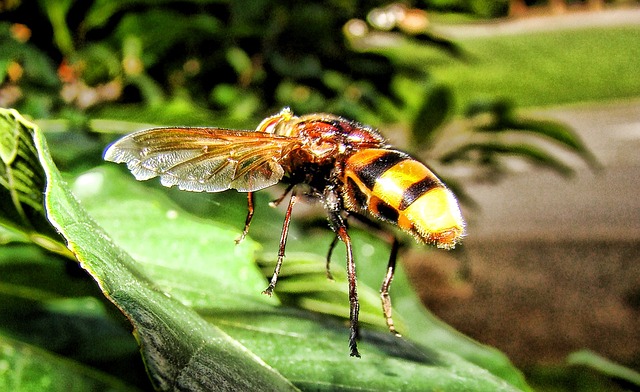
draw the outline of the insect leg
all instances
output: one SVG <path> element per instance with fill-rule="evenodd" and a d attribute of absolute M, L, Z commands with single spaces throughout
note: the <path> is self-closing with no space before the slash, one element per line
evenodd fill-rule
<path fill-rule="evenodd" d="M 397 257 L 400 249 L 403 245 L 396 237 L 383 230 L 381 226 L 367 217 L 356 213 L 351 213 L 350 215 L 367 226 L 379 237 L 391 245 L 391 251 L 388 263 L 387 272 L 381 286 L 380 292 L 383 314 L 387 323 L 389 331 L 397 336 L 400 336 L 395 327 L 392 317 L 392 307 L 389 293 L 389 289 L 394 275 Z"/>
<path fill-rule="evenodd" d="M 352 245 L 344 220 L 341 215 L 342 205 L 340 197 L 333 187 L 327 187 L 324 194 L 325 208 L 327 210 L 328 218 L 331 229 L 335 232 L 337 236 L 346 246 L 347 262 L 347 273 L 349 289 L 350 313 L 350 334 L 349 338 L 350 356 L 360 357 L 357 346 L 357 341 L 359 329 L 359 324 L 358 320 L 359 314 L 359 303 L 357 291 L 357 283 L 355 263 L 353 257 Z"/>
<path fill-rule="evenodd" d="M 280 197 L 276 199 L 271 201 L 269 204 L 271 207 L 275 207 L 279 206 L 289 192 L 291 192 L 291 191 L 295 185 L 296 184 L 289 184 L 283 193 Z"/>
<path fill-rule="evenodd" d="M 357 290 L 357 285 L 355 264 L 353 256 L 351 241 L 344 225 L 339 230 L 338 234 L 343 242 L 344 242 L 347 249 L 347 270 L 349 286 L 350 316 L 350 329 L 349 344 L 351 351 L 350 355 L 353 356 L 360 357 L 357 347 L 356 339 L 357 339 L 359 332 L 359 325 L 358 321 L 359 313 L 359 304 Z"/>
<path fill-rule="evenodd" d="M 337 244 L 339 237 L 336 235 L 333 239 L 331 243 L 327 254 L 326 261 L 326 270 L 327 278 L 330 280 L 334 280 L 333 276 L 330 271 L 330 269 L 331 257 L 334 249 Z"/>
<path fill-rule="evenodd" d="M 281 236 L 277 260 L 273 275 L 269 284 L 267 288 L 262 293 L 271 296 L 277 282 L 278 276 L 281 268 L 285 253 L 285 250 L 288 233 L 293 205 L 295 204 L 297 196 L 296 196 L 295 191 L 291 196 L 284 220 Z"/>
<path fill-rule="evenodd" d="M 387 269 L 387 272 L 383 281 L 380 291 L 383 313 L 390 332 L 395 334 L 396 336 L 400 336 L 400 335 L 395 328 L 392 316 L 392 308 L 389 293 L 389 288 L 393 279 L 399 246 L 399 241 L 394 237 Z"/>
<path fill-rule="evenodd" d="M 238 244 L 243 241 L 248 233 L 250 225 L 251 222 L 254 214 L 254 199 L 253 192 L 249 192 L 247 193 L 248 205 L 248 213 L 245 221 L 245 225 L 242 233 L 240 237 L 235 240 L 235 243 Z"/>

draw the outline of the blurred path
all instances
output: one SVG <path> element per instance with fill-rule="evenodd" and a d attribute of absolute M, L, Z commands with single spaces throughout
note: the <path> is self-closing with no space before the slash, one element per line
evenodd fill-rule
<path fill-rule="evenodd" d="M 500 348 L 521 366 L 543 363 L 562 363 L 569 353 L 586 347 L 619 362 L 629 363 L 640 356 L 640 338 L 637 328 L 640 317 L 640 137 L 640 99 L 631 101 L 536 110 L 533 114 L 571 124 L 604 166 L 601 172 L 594 173 L 585 168 L 579 169 L 575 178 L 567 180 L 551 172 L 529 168 L 494 185 L 470 185 L 465 188 L 482 209 L 478 213 L 465 214 L 469 221 L 468 236 L 464 242 L 471 268 L 470 293 L 465 297 L 456 296 L 455 284 L 449 294 L 439 296 L 429 291 L 433 283 L 426 284 L 421 296 L 441 318 L 481 341 Z"/>
<path fill-rule="evenodd" d="M 629 363 L 640 356 L 640 336 L 637 332 L 640 308 L 640 98 L 624 101 L 522 110 L 523 115 L 557 120 L 571 126 L 603 165 L 604 169 L 595 173 L 570 154 L 565 156 L 578 169 L 575 178 L 565 179 L 552 172 L 527 166 L 496 184 L 465 184 L 465 189 L 480 206 L 480 211 L 464 211 L 468 222 L 468 236 L 463 243 L 472 273 L 466 290 L 459 290 L 461 283 L 455 276 L 445 279 L 449 291 L 434 291 L 440 281 L 428 281 L 426 277 L 417 280 L 423 300 L 442 318 L 467 334 L 505 351 L 517 364 L 561 363 L 570 352 L 586 347 L 623 363 Z M 599 26 L 640 25 L 640 8 L 511 19 L 485 24 L 434 26 L 434 31 L 455 39 Z M 436 261 L 432 269 L 446 271 L 452 260 Z M 418 262 L 413 275 L 418 276 L 425 267 Z"/>
<path fill-rule="evenodd" d="M 538 169 L 530 169 L 509 177 L 497 184 L 489 185 L 472 184 L 466 188 L 482 208 L 471 220 L 469 230 L 469 240 L 524 238 L 549 239 L 640 239 L 640 100 L 623 102 L 538 110 L 532 115 L 558 120 L 573 127 L 604 166 L 603 170 L 595 172 L 583 167 L 578 169 L 575 178 L 567 180 L 549 171 Z"/>
<path fill-rule="evenodd" d="M 528 167 L 494 185 L 466 184 L 465 189 L 480 206 L 480 212 L 464 211 L 468 222 L 468 235 L 463 244 L 471 273 L 468 281 L 461 281 L 452 267 L 454 259 L 444 253 L 407 265 L 424 301 L 440 317 L 466 334 L 504 351 L 519 366 L 563 363 L 567 355 L 576 350 L 587 348 L 627 365 L 640 355 L 640 336 L 637 332 L 640 315 L 640 127 L 640 98 L 632 101 L 531 110 L 526 114 L 559 120 L 573 127 L 605 167 L 595 174 L 576 161 L 577 172 L 575 178 L 567 180 L 552 172 Z"/>
<path fill-rule="evenodd" d="M 562 29 L 576 29 L 580 28 L 636 25 L 640 25 L 640 8 L 621 9 L 583 12 L 571 12 L 557 15 L 535 16 L 521 18 L 505 19 L 483 23 L 447 25 L 432 25 L 432 31 L 454 39 L 502 35 L 509 35 L 533 32 L 541 32 Z"/>

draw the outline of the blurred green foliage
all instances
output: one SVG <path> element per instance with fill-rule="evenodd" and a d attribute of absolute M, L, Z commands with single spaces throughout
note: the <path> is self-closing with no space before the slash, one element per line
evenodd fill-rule
<path fill-rule="evenodd" d="M 394 124 L 395 135 L 387 134 L 394 143 L 433 163 L 488 168 L 478 171 L 480 178 L 487 173 L 494 177 L 503 171 L 503 156 L 520 156 L 565 175 L 573 170 L 524 139 L 516 148 L 509 146 L 497 132 L 476 134 L 475 122 L 468 122 L 462 146 L 437 142 L 449 138 L 440 131 L 456 112 L 456 98 L 450 85 L 431 79 L 429 62 L 421 59 L 412 48 L 432 48 L 453 61 L 467 62 L 466 53 L 455 43 L 432 32 L 426 11 L 397 3 L 317 1 L 312 2 L 215 0 L 165 1 L 160 2 L 111 0 L 40 2 L 15 3 L 13 8 L 3 11 L 5 22 L 0 22 L 0 106 L 13 107 L 35 118 L 58 121 L 43 128 L 64 131 L 53 137 L 53 153 L 65 170 L 96 165 L 105 144 L 114 138 L 99 133 L 127 133 L 148 124 L 181 125 L 207 125 L 251 129 L 264 117 L 289 105 L 296 113 L 331 112 L 374 125 Z M 527 133 L 559 145 L 595 163 L 578 138 L 568 129 L 557 123 L 554 133 L 536 123 L 518 120 L 515 109 L 511 111 L 512 122 L 496 122 L 504 132 Z M 436 8 L 489 16 L 502 13 L 508 2 L 476 1 L 429 2 Z M 501 98 L 496 97 L 481 104 L 490 111 Z M 475 142 L 479 136 L 485 145 Z"/>
<path fill-rule="evenodd" d="M 77 173 L 100 164 L 103 147 L 118 135 L 150 125 L 205 125 L 254 129 L 260 119 L 289 105 L 296 113 L 329 112 L 398 131 L 388 135 L 393 142 L 436 165 L 465 165 L 479 172 L 478 178 L 496 179 L 505 171 L 504 156 L 518 156 L 567 176 L 574 171 L 546 148 L 548 142 L 577 154 L 595 168 L 598 164 L 573 132 L 561 124 L 520 117 L 513 103 L 498 96 L 469 104 L 464 111 L 464 132 L 453 136 L 442 134 L 443 126 L 455 116 L 456 97 L 450 85 L 431 79 L 428 62 L 415 55 L 410 48 L 431 48 L 451 61 L 464 62 L 470 58 L 455 42 L 432 33 L 424 4 L 443 10 L 468 12 L 480 18 L 505 14 L 508 1 L 462 0 L 431 0 L 408 7 L 379 1 L 321 1 L 159 0 L 138 0 L 50 1 L 4 1 L 0 7 L 0 107 L 13 107 L 39 121 L 45 130 L 58 166 L 66 171 Z M 0 244 L 47 240 L 20 237 L 15 232 L 32 230 L 2 222 Z M 16 249 L 4 248 L 8 261 L 23 245 L 16 245 Z M 449 179 L 456 192 L 463 196 L 465 189 Z M 35 208 L 33 216 L 41 218 L 44 210 Z M 131 347 L 125 347 L 127 355 L 135 356 Z M 84 303 L 77 306 L 84 313 Z"/>
<path fill-rule="evenodd" d="M 426 2 L 432 7 L 436 9 L 448 11 L 454 10 L 460 12 L 470 13 L 484 18 L 504 16 L 508 14 L 509 8 L 509 0 L 496 0 L 492 1 L 480 0 L 427 0 Z"/>
<path fill-rule="evenodd" d="M 93 114 L 110 115 L 109 105 L 103 103 L 115 100 L 148 109 L 178 96 L 211 111 L 211 116 L 226 118 L 231 122 L 246 122 L 287 104 L 300 113 L 325 110 L 356 116 L 358 110 L 379 111 L 377 97 L 388 95 L 393 68 L 384 56 L 350 51 L 340 30 L 351 17 L 364 14 L 357 2 L 347 2 L 195 1 L 180 2 L 112 1 L 76 2 L 67 0 L 56 2 L 42 1 L 37 13 L 26 3 L 7 14 L 15 24 L 2 24 L 4 63 L 14 62 L 24 69 L 22 80 L 16 80 L 22 91 L 22 99 L 16 102 L 18 108 L 41 118 L 59 112 L 66 103 Z M 205 118 L 176 117 L 171 112 L 160 118 L 152 111 L 155 121 L 201 121 Z M 51 99 L 35 101 L 35 87 L 41 93 L 46 92 Z M 16 23 L 20 23 L 31 37 L 20 37 Z M 348 104 L 355 100 L 359 101 L 357 105 Z"/>

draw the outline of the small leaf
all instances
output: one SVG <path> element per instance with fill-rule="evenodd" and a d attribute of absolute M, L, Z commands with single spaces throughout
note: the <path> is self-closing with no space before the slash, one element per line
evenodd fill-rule
<path fill-rule="evenodd" d="M 53 251 L 65 253 L 64 247 L 59 243 L 58 235 L 49 223 L 45 213 L 43 192 L 38 190 L 44 189 L 46 181 L 44 173 L 40 165 L 37 151 L 33 145 L 31 129 L 35 126 L 22 118 L 17 111 L 10 109 L 0 109 L 0 225 L 6 226 L 15 233 L 19 233 L 35 242 Z"/>
<path fill-rule="evenodd" d="M 518 116 L 515 112 L 515 106 L 512 101 L 505 99 L 495 99 L 491 100 L 479 100 L 472 103 L 466 108 L 465 115 L 470 118 L 473 117 L 478 117 L 484 114 L 489 115 L 490 119 L 488 123 L 477 127 L 476 130 L 480 131 L 501 133 L 508 132 L 512 132 L 529 133 L 552 141 L 582 157 L 592 167 L 598 169 L 602 167 L 589 149 L 583 143 L 575 132 L 568 126 L 556 121 L 544 120 L 539 120 Z"/>
<path fill-rule="evenodd" d="M 640 388 L 640 373 L 630 368 L 625 367 L 589 350 L 582 350 L 573 353 L 568 356 L 567 361 L 570 365 L 579 366 L 585 366 L 611 377 L 626 381 Z"/>
<path fill-rule="evenodd" d="M 433 33 L 429 31 L 425 31 L 415 35 L 413 37 L 422 43 L 429 45 L 441 50 L 451 56 L 455 58 L 463 60 L 468 57 L 468 53 L 466 53 L 460 45 L 453 41 L 439 35 Z"/>
<path fill-rule="evenodd" d="M 449 116 L 453 105 L 453 98 L 451 90 L 443 84 L 435 84 L 431 83 L 427 88 L 425 92 L 423 101 L 414 119 L 412 126 L 412 137 L 414 142 L 421 146 L 429 146 L 433 141 L 437 129 L 442 126 Z"/>
<path fill-rule="evenodd" d="M 340 265 L 332 264 L 331 273 L 334 280 L 328 280 L 325 259 L 315 253 L 288 253 L 286 267 L 279 275 L 277 294 L 283 303 L 316 312 L 346 319 L 349 313 L 348 284 L 346 270 Z M 378 326 L 380 330 L 385 331 L 387 327 L 383 317 L 381 317 L 380 298 L 378 292 L 365 285 L 361 284 L 359 288 L 360 321 L 372 325 Z M 259 263 L 265 276 L 269 277 L 273 271 L 275 264 L 275 258 L 263 258 Z M 398 329 L 404 330 L 404 326 L 400 316 L 396 315 L 395 322 Z"/>
<path fill-rule="evenodd" d="M 230 47 L 225 53 L 227 61 L 235 71 L 237 75 L 245 75 L 251 71 L 252 63 L 251 59 L 244 50 L 239 47 Z"/>
<path fill-rule="evenodd" d="M 510 124 L 510 128 L 517 130 L 521 130 L 533 133 L 550 139 L 557 142 L 572 151 L 579 155 L 593 168 L 598 169 L 602 167 L 595 156 L 583 143 L 570 127 L 555 121 L 527 119 L 519 119 L 514 121 Z"/>
<path fill-rule="evenodd" d="M 574 171 L 572 168 L 545 151 L 532 145 L 526 144 L 512 144 L 493 142 L 488 142 L 484 143 L 473 143 L 467 144 L 441 157 L 441 161 L 447 165 L 456 161 L 468 161 L 473 159 L 472 155 L 477 154 L 476 159 L 486 160 L 498 154 L 503 155 L 512 155 L 524 158 L 539 166 L 548 167 L 554 170 L 560 174 L 567 177 L 573 175 Z"/>
<path fill-rule="evenodd" d="M 0 119 L 0 181 L 3 210 L 2 218 L 8 221 L 15 221 L 23 230 L 28 230 L 38 224 L 31 219 L 46 223 L 44 214 L 43 195 L 33 190 L 44 188 L 45 182 L 42 170 L 38 170 L 38 160 L 37 153 L 28 140 L 29 135 L 25 128 L 29 125 L 18 121 L 16 112 L 12 110 L 4 110 Z"/>
<path fill-rule="evenodd" d="M 504 118 L 511 117 L 515 106 L 513 102 L 507 99 L 478 99 L 470 103 L 465 109 L 465 116 L 468 118 L 474 117 L 483 114 L 489 114 L 495 117 L 493 124 L 500 124 Z M 488 130 L 500 130 L 496 127 L 487 127 Z"/>

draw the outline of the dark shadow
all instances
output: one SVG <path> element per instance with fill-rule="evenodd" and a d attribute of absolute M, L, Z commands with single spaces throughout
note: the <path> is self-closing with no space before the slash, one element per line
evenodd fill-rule
<path fill-rule="evenodd" d="M 344 348 L 345 356 L 348 356 L 347 338 L 349 331 L 347 320 L 340 318 L 284 306 L 276 306 L 270 307 L 265 306 L 265 310 L 249 311 L 226 310 L 216 311 L 209 309 L 195 309 L 202 317 L 223 328 L 225 319 L 237 320 L 239 318 L 243 320 L 253 320 L 252 326 L 260 327 L 260 319 L 266 317 L 282 317 L 307 321 L 319 325 L 331 335 L 340 335 L 340 340 L 345 342 Z M 366 348 L 362 347 L 363 343 L 373 345 L 389 356 L 429 366 L 443 366 L 444 362 L 436 351 L 416 344 L 402 337 L 395 336 L 387 331 L 376 331 L 374 326 L 361 324 L 359 340 L 361 355 L 366 356 Z M 288 332 L 296 333 L 292 330 Z"/>

